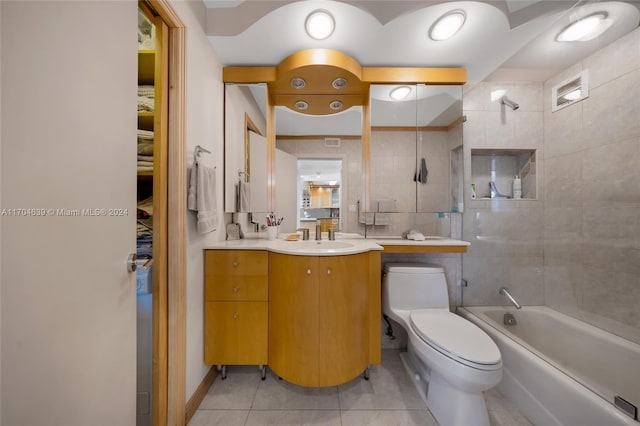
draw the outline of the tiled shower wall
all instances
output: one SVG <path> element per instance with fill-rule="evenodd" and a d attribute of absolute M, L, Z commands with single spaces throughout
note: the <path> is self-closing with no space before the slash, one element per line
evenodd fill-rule
<path fill-rule="evenodd" d="M 483 82 L 465 93 L 464 108 L 467 121 L 464 126 L 465 183 L 471 183 L 471 148 L 537 148 L 537 200 L 471 200 L 469 188 L 465 186 L 465 209 L 463 219 L 463 238 L 472 243 L 469 252 L 463 256 L 463 275 L 470 285 L 463 291 L 463 305 L 499 305 L 507 303 L 498 293 L 499 287 L 506 286 L 523 305 L 546 305 L 640 344 L 640 83 L 640 28 L 631 33 L 541 84 Z M 551 113 L 551 87 L 587 69 L 591 92 L 588 99 Z M 491 99 L 491 92 L 503 88 L 509 97 L 521 105 L 517 111 L 502 107 Z"/>
<path fill-rule="evenodd" d="M 538 305 L 544 304 L 543 259 L 543 183 L 542 176 L 543 140 L 543 88 L 541 83 L 513 82 L 484 82 L 476 85 L 464 95 L 463 107 L 467 120 L 464 124 L 464 190 L 463 239 L 471 243 L 467 254 L 463 255 L 463 275 L 469 286 L 463 289 L 463 305 L 500 305 L 505 303 L 504 297 L 497 292 L 501 286 L 508 287 L 521 304 Z M 536 176 L 538 185 L 537 200 L 521 200 L 501 199 L 489 200 L 471 199 L 470 185 L 473 181 L 471 170 L 471 149 L 536 149 L 537 165 Z M 504 91 L 508 97 L 521 106 L 516 111 L 502 105 L 495 99 L 497 91 Z M 488 194 L 488 188 L 478 188 L 478 197 Z M 499 188 L 501 193 L 511 194 L 511 187 Z M 503 182 L 511 182 L 512 175 Z"/>
<path fill-rule="evenodd" d="M 640 343 L 640 28 L 564 71 L 545 83 L 544 119 L 545 181 L 544 224 L 544 259 L 545 304 L 553 308 Z M 552 86 L 582 71 L 588 70 L 590 85 L 589 98 L 553 113 L 550 108 L 550 91 Z"/>

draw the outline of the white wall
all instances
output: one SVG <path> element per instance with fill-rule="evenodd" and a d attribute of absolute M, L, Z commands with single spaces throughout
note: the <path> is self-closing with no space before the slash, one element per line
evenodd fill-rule
<path fill-rule="evenodd" d="M 211 151 L 211 154 L 201 154 L 201 160 L 203 164 L 216 168 L 216 198 L 218 213 L 218 224 L 215 231 L 207 234 L 198 234 L 195 213 L 189 211 L 187 226 L 187 301 L 186 398 L 189 400 L 210 368 L 203 361 L 203 309 L 204 255 L 203 250 L 208 244 L 225 239 L 223 192 L 224 175 L 223 142 L 223 105 L 224 93 L 222 79 L 222 67 L 210 43 L 205 35 L 204 26 L 205 8 L 202 2 L 173 1 L 172 5 L 186 26 L 186 151 L 188 167 L 192 164 L 194 147 L 198 144 Z"/>
<path fill-rule="evenodd" d="M 0 2 L 2 51 L 1 206 L 5 208 L 78 208 L 135 206 L 135 130 L 136 126 L 137 2 Z M 135 282 L 125 269 L 126 250 L 135 248 L 135 216 L 131 214 L 121 219 L 86 217 L 2 217 L 2 300 L 1 360 L 2 425 L 74 425 L 103 424 L 128 426 L 135 422 Z M 131 175 L 105 166 L 113 156 L 123 158 Z"/>

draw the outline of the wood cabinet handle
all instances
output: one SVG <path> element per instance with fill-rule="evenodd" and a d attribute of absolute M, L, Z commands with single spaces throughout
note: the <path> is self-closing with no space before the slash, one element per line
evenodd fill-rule
<path fill-rule="evenodd" d="M 308 274 L 306 275 L 311 275 L 312 272 L 310 268 L 308 269 L 307 269 L 306 273 Z"/>
<path fill-rule="evenodd" d="M 236 286 L 236 287 L 233 288 L 233 292 L 236 293 L 238 292 L 240 288 Z"/>
<path fill-rule="evenodd" d="M 237 319 L 239 317 L 239 313 L 238 312 L 234 312 L 233 317 L 235 319 Z"/>
<path fill-rule="evenodd" d="M 328 268 L 327 271 L 327 275 L 331 275 L 332 271 L 331 268 Z"/>
<path fill-rule="evenodd" d="M 239 266 L 239 262 L 237 261 L 233 261 L 232 263 L 233 267 L 235 267 Z"/>

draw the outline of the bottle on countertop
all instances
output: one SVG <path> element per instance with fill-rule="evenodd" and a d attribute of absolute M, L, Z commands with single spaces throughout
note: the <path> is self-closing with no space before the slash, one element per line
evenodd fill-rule
<path fill-rule="evenodd" d="M 521 180 L 519 176 L 520 175 L 515 175 L 513 181 L 512 185 L 513 193 L 513 199 L 521 199 L 522 197 L 522 187 Z"/>

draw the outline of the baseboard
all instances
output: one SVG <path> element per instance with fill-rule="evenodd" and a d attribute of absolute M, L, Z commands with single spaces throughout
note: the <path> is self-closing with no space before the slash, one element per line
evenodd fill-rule
<path fill-rule="evenodd" d="M 189 400 L 186 405 L 185 414 L 185 424 L 188 424 L 191 419 L 202 402 L 205 396 L 216 378 L 218 374 L 217 368 L 214 366 L 212 366 L 207 374 L 206 374 L 201 383 L 196 390 Z"/>

